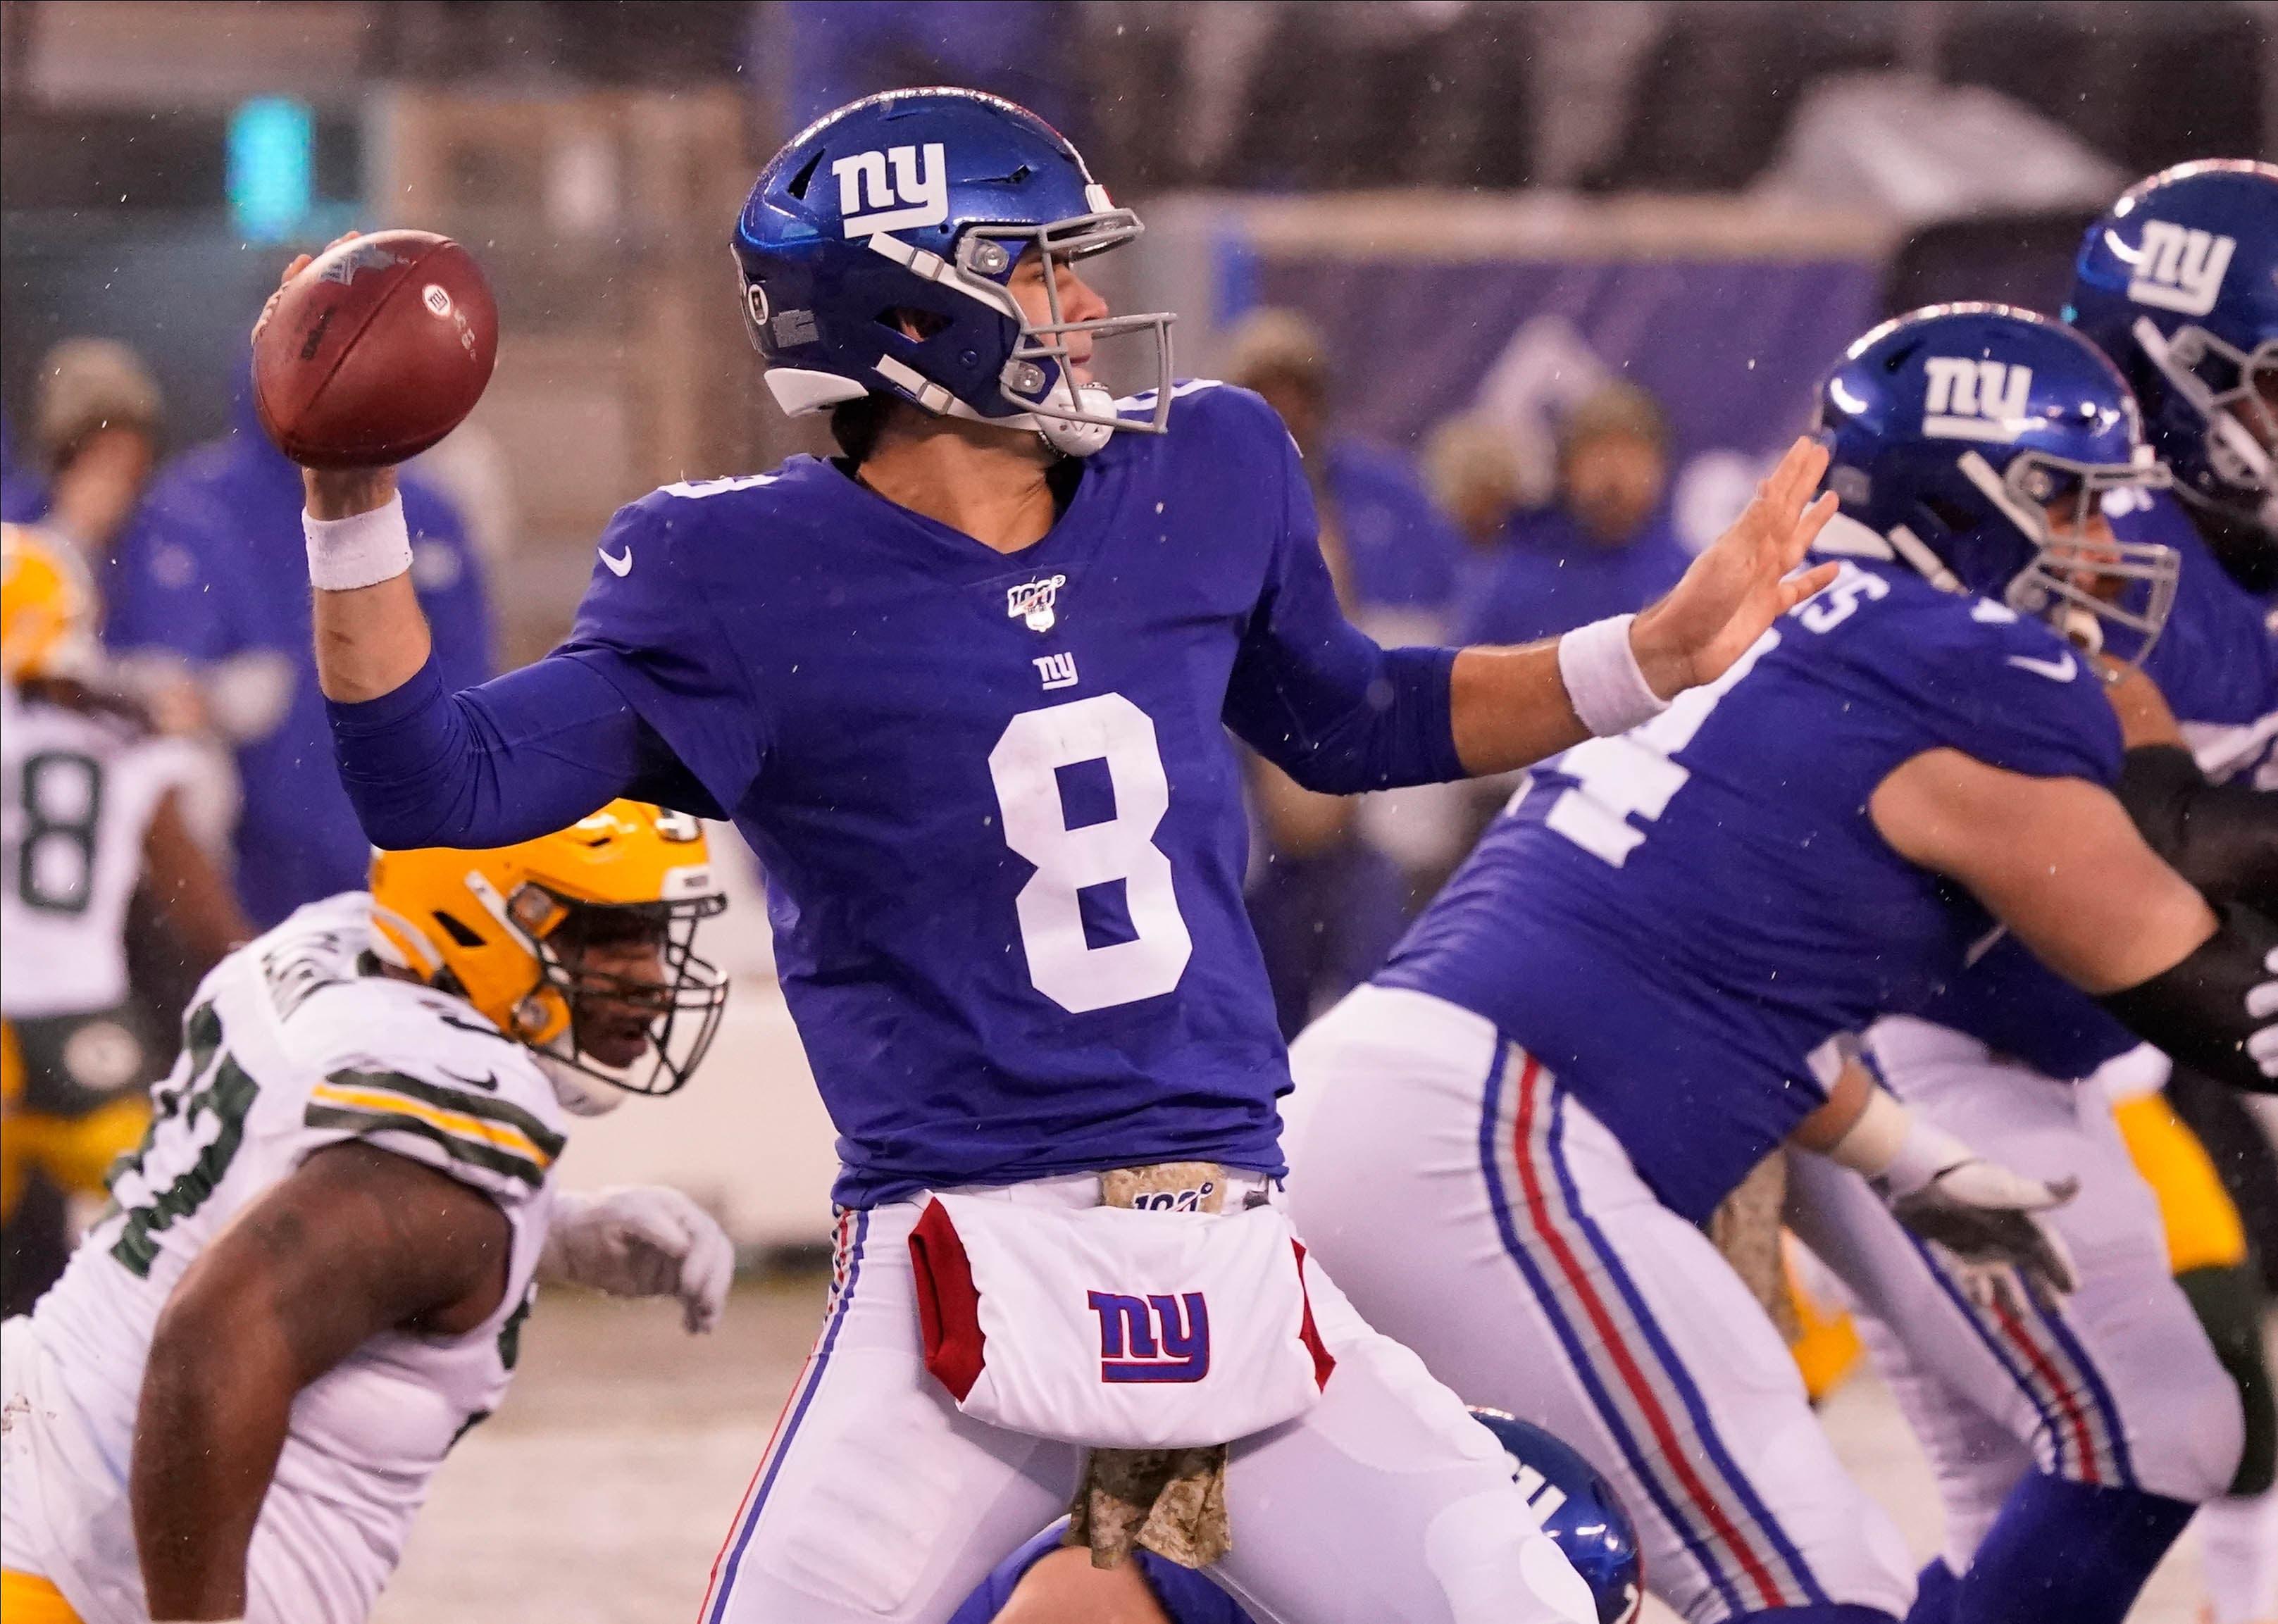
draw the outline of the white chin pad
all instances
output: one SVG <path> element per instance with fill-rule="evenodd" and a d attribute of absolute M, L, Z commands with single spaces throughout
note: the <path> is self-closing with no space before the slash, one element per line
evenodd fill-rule
<path fill-rule="evenodd" d="M 1074 422 L 1039 413 L 1035 414 L 1039 431 L 1049 445 L 1064 454 L 1082 457 L 1096 454 L 1107 444 L 1114 431 L 1109 422 Z M 1114 400 L 1103 385 L 1092 383 L 1080 385 L 1074 393 L 1074 408 L 1103 419 L 1113 417 Z M 1068 398 L 1064 383 L 1052 391 L 1051 404 L 1066 406 Z"/>
<path fill-rule="evenodd" d="M 608 1115 L 624 1102 L 626 1092 L 577 1070 L 559 1056 L 539 1049 L 535 1056 L 562 1108 L 575 1117 L 589 1118 Z"/>

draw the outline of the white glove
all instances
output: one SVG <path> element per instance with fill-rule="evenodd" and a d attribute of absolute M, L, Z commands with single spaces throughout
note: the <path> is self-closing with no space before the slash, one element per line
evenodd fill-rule
<path fill-rule="evenodd" d="M 1903 1227 L 1950 1255 L 1973 1302 L 2024 1312 L 2029 1289 L 2050 1300 L 2068 1293 L 2077 1286 L 2077 1270 L 2060 1234 L 2037 1215 L 2068 1202 L 2079 1189 L 2075 1178 L 2043 1182 L 1976 1155 L 1964 1142 L 1915 1115 L 1886 1092 L 1877 1087 L 1859 1119 L 1828 1155 L 1867 1175 Z"/>
<path fill-rule="evenodd" d="M 683 1306 L 684 1323 L 691 1334 L 709 1331 L 717 1322 L 731 1284 L 735 1262 L 734 1247 L 719 1224 L 684 1193 L 665 1186 L 619 1186 L 590 1193 L 560 1193 L 536 1272 L 540 1284 L 574 1284 L 620 1297 L 677 1296 Z"/>
<path fill-rule="evenodd" d="M 2265 1078 L 2278 1079 L 2278 948 L 2272 949 L 2266 957 L 2264 968 L 2274 978 L 2249 988 L 2244 1003 L 2249 1016 L 2264 1023 L 2248 1037 L 2247 1050 Z"/>

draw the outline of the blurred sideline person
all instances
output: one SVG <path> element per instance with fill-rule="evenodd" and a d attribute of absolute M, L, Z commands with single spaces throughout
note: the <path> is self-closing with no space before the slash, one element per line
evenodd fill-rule
<path fill-rule="evenodd" d="M 1953 1617 L 2016 1624 L 2115 1624 L 2196 1504 L 2222 1491 L 2242 1452 L 2237 1399 L 2165 1264 L 2152 1205 L 2098 1112 L 1991 1119 L 2002 1136 L 1967 1142 L 1846 1062 L 1844 1040 L 1883 1013 L 1923 1008 L 2000 923 L 2138 1033 L 2249 1088 L 2278 1067 L 2278 988 L 2264 988 L 2278 925 L 2232 907 L 2221 914 L 2146 845 L 2117 797 L 2121 729 L 2093 668 L 2047 626 L 2005 603 L 1950 590 L 1984 551 L 2044 592 L 2010 601 L 2094 613 L 2156 632 L 2161 613 L 2064 589 L 2084 563 L 2159 583 L 2173 555 L 2114 544 L 2099 504 L 2160 483 L 2124 382 L 2093 347 L 2059 324 L 1997 306 L 1918 311 L 1860 339 L 1823 385 L 1835 485 L 1892 530 L 1838 518 L 1818 538 L 1842 574 L 1761 639 L 1730 679 L 1622 737 L 1569 751 L 1532 781 L 1380 973 L 1293 1047 L 1292 1212 L 1362 1309 L 1398 1328 L 1445 1380 L 1554 1429 L 1609 1474 L 1640 1519 L 1649 1583 L 1691 1620 L 1896 1619 L 1915 1604 L 1903 1544 L 1836 1463 L 1773 1327 L 1693 1225 L 1784 1140 L 1800 1146 L 1797 1175 L 1853 1193 L 1844 1233 L 1884 1268 L 1936 1278 L 1896 1330 L 1942 1369 L 2036 1361 L 2042 1430 L 2080 1418 L 2014 1489 L 1953 1602 Z M 1952 399 L 1951 379 L 1989 364 L 2030 381 L 1981 404 L 2001 418 L 1999 439 Z M 1954 530 L 1900 523 L 1913 490 L 1954 519 Z M 1797 1226 L 1838 1276 L 1854 1258 Z M 2098 1199 L 2064 1207 L 2075 1175 L 2093 1179 Z"/>
<path fill-rule="evenodd" d="M 1093 1567 L 1087 1552 L 1066 1544 L 1067 1518 L 1051 1524 L 1005 1559 L 952 1617 L 950 1624 L 1254 1624 L 1253 1617 L 1204 1576 L 1141 1549 L 1131 1561 L 1106 1570 Z M 1644 1597 L 1636 1529 L 1610 1486 L 1574 1452 L 1540 1428 L 1498 1411 L 1473 1408 L 1471 1413 L 1503 1449 L 1528 1507 L 1528 1524 L 1545 1532 L 1589 1585 L 1596 1609 L 1594 1624 L 1630 1624 L 1640 1613 Z"/>
<path fill-rule="evenodd" d="M 1410 458 L 1336 431 L 1326 347 L 1314 324 L 1295 310 L 1268 307 L 1245 315 L 1230 334 L 1226 380 L 1260 393 L 1282 418 L 1303 461 L 1323 537 L 1346 560 L 1348 599 L 1355 622 L 1387 643 L 1437 640 L 1446 636 L 1460 545 L 1448 522 L 1430 499 Z"/>
<path fill-rule="evenodd" d="M 271 1624 L 355 1624 L 370 1613 L 444 1456 L 505 1394 L 538 1282 L 577 1284 L 622 1296 L 675 1295 L 691 1332 L 711 1329 L 731 1283 L 732 1246 L 686 1197 L 661 1187 L 562 1193 L 554 1175 L 572 1118 L 606 1113 L 630 1093 L 667 1094 L 687 1082 L 715 1030 L 727 985 L 693 949 L 699 921 L 719 907 L 700 825 L 686 816 L 620 800 L 562 831 L 500 850 L 380 852 L 371 859 L 371 889 L 314 903 L 226 959 L 202 984 L 147 1140 L 111 1181 L 114 1207 L 33 1315 L 0 1324 L 0 1608 L 11 1624 L 131 1624 L 190 1620 Z"/>
<path fill-rule="evenodd" d="M 140 1138 L 149 1113 L 143 1093 L 164 1061 L 132 989 L 126 936 L 131 897 L 141 885 L 153 902 L 154 926 L 194 974 L 202 974 L 251 933 L 223 880 L 191 834 L 181 807 L 183 784 L 198 765 L 186 745 L 153 735 L 137 707 L 99 689 L 94 598 L 74 549 L 43 531 L 8 523 L 0 532 L 0 1292 L 7 1314 L 26 1311 L 61 1271 L 68 1251 L 64 1213 L 69 1200 L 99 1194 L 106 1169 Z"/>
<path fill-rule="evenodd" d="M 1556 497 L 1549 507 L 1516 514 L 1507 539 L 1466 583 L 1467 599 L 1456 612 L 1464 640 L 1519 641 L 1555 635 L 1600 617 L 1639 609 L 1674 586 L 1691 560 L 1667 513 L 1669 429 L 1659 403 L 1639 385 L 1616 380 L 1575 404 L 1558 423 Z"/>
<path fill-rule="evenodd" d="M 310 471 L 305 535 L 341 775 L 378 844 L 471 843 L 643 785 L 684 808 L 732 817 L 768 870 L 782 982 L 839 1137 L 837 1279 L 814 1353 L 723 1543 L 703 1614 L 708 1624 L 942 1624 L 1007 1550 L 1070 1506 L 1084 1506 L 1094 1556 L 1111 1564 L 1141 1544 L 1197 1567 L 1263 1612 L 1316 1621 L 1587 1620 L 1589 1590 L 1550 1542 L 1520 1525 L 1525 1501 L 1458 1400 L 1288 1247 L 1276 1102 L 1288 1073 L 1239 889 L 1248 838 L 1230 731 L 1311 789 L 1337 793 L 1509 769 L 1618 725 L 1714 675 L 1831 571 L 1792 572 L 1834 502 L 1807 502 L 1820 461 L 1800 442 L 1759 499 L 1652 613 L 1525 650 L 1382 649 L 1341 614 L 1318 542 L 1307 476 L 1273 411 L 1250 391 L 1172 376 L 1166 311 L 1112 316 L 1078 267 L 1139 233 L 1057 132 L 999 98 L 941 87 L 866 99 L 808 128 L 768 162 L 734 227 L 745 321 L 784 410 L 829 413 L 841 457 L 661 489 L 623 508 L 604 535 L 571 641 L 532 666 L 455 695 L 436 673 L 388 470 Z M 1103 1375 L 1103 1331 L 1166 1309 L 1112 1290 L 1189 1240 L 1212 1280 L 1209 1367 L 1177 1381 Z M 965 1239 L 1020 1330 L 990 1346 L 1056 1348 L 1032 1408 L 970 1368 L 947 1230 Z M 1153 386 L 1118 403 L 1091 373 L 1097 344 L 1133 345 Z M 1194 1323 L 1168 1322 L 1129 1343 L 1139 1361 L 1193 1358 Z M 1075 1256 L 1097 1259 L 1098 1304 L 1053 1284 Z"/>
<path fill-rule="evenodd" d="M 160 451 L 163 400 L 156 382 L 136 352 L 117 340 L 76 337 L 57 345 L 42 361 L 35 400 L 36 446 L 45 477 L 40 523 L 78 550 L 89 570 L 100 574 L 149 484 Z"/>
<path fill-rule="evenodd" d="M 333 766 L 312 651 L 312 628 L 297 528 L 302 499 L 299 471 L 263 435 L 252 408 L 249 381 L 240 379 L 233 400 L 232 431 L 226 439 L 186 452 L 163 469 L 104 577 L 106 643 L 123 661 L 180 661 L 195 682 L 211 726 L 233 746 L 240 781 L 259 791 L 244 797 L 235 829 L 236 885 L 247 913 L 264 929 L 302 904 L 358 885 L 370 851 Z M 413 585 L 436 628 L 440 667 L 453 683 L 475 683 L 493 671 L 493 637 L 482 563 L 450 504 L 414 475 L 401 483 L 414 543 Z"/>

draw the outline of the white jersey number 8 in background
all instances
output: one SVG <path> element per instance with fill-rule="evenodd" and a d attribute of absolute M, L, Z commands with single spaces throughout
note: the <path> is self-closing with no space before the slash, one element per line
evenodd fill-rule
<path fill-rule="evenodd" d="M 1168 786 L 1153 721 L 1126 697 L 1111 693 L 1014 715 L 988 759 L 1009 848 L 1037 869 L 1016 897 L 1016 912 L 1032 982 L 1040 992 L 1072 1013 L 1099 1010 L 1168 993 L 1175 987 L 1191 955 L 1191 937 L 1176 903 L 1170 860 L 1151 840 L 1168 808 Z M 1116 815 L 1108 820 L 1071 829 L 1067 825 L 1057 769 L 1091 760 L 1105 761 Z M 1122 881 L 1133 939 L 1095 947 L 1087 941 L 1079 901 L 1080 889 Z"/>

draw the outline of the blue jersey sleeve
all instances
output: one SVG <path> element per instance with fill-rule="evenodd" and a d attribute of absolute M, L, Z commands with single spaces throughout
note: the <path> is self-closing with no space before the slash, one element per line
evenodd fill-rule
<path fill-rule="evenodd" d="M 2048 969 L 2013 936 L 2004 935 L 1979 961 L 1939 991 L 1927 1006 L 1916 1012 L 1922 1018 L 1959 1030 L 2051 1077 L 2071 1079 L 2087 1077 L 2110 1060 L 2137 1047 L 2141 1041 L 2086 995 Z"/>
<path fill-rule="evenodd" d="M 384 850 L 426 846 L 479 848 L 513 843 L 562 828 L 615 797 L 631 796 L 714 819 L 725 814 L 613 687 L 583 664 L 557 654 L 472 690 L 453 693 L 432 657 L 410 681 L 385 697 L 360 704 L 327 703 L 341 781 L 368 839 Z"/>
<path fill-rule="evenodd" d="M 750 572 L 768 568 L 756 537 L 736 534 L 730 498 L 745 482 L 730 480 L 707 485 L 667 487 L 619 511 L 604 534 L 591 584 L 560 658 L 581 663 L 615 690 L 719 806 L 732 815 L 757 778 L 770 736 L 761 700 L 718 606 L 752 602 L 749 591 L 727 591 L 714 573 L 724 568 Z M 762 629 L 748 626 L 743 635 L 763 637 Z"/>
<path fill-rule="evenodd" d="M 1451 649 L 1384 649 L 1353 626 L 1343 614 L 1320 551 L 1315 510 L 1296 447 L 1270 412 L 1262 408 L 1272 437 L 1261 454 L 1278 461 L 1282 508 L 1262 589 L 1229 682 L 1225 716 L 1233 731 L 1303 786 L 1326 793 L 1348 794 L 1464 776 L 1454 743 L 1450 708 Z"/>

